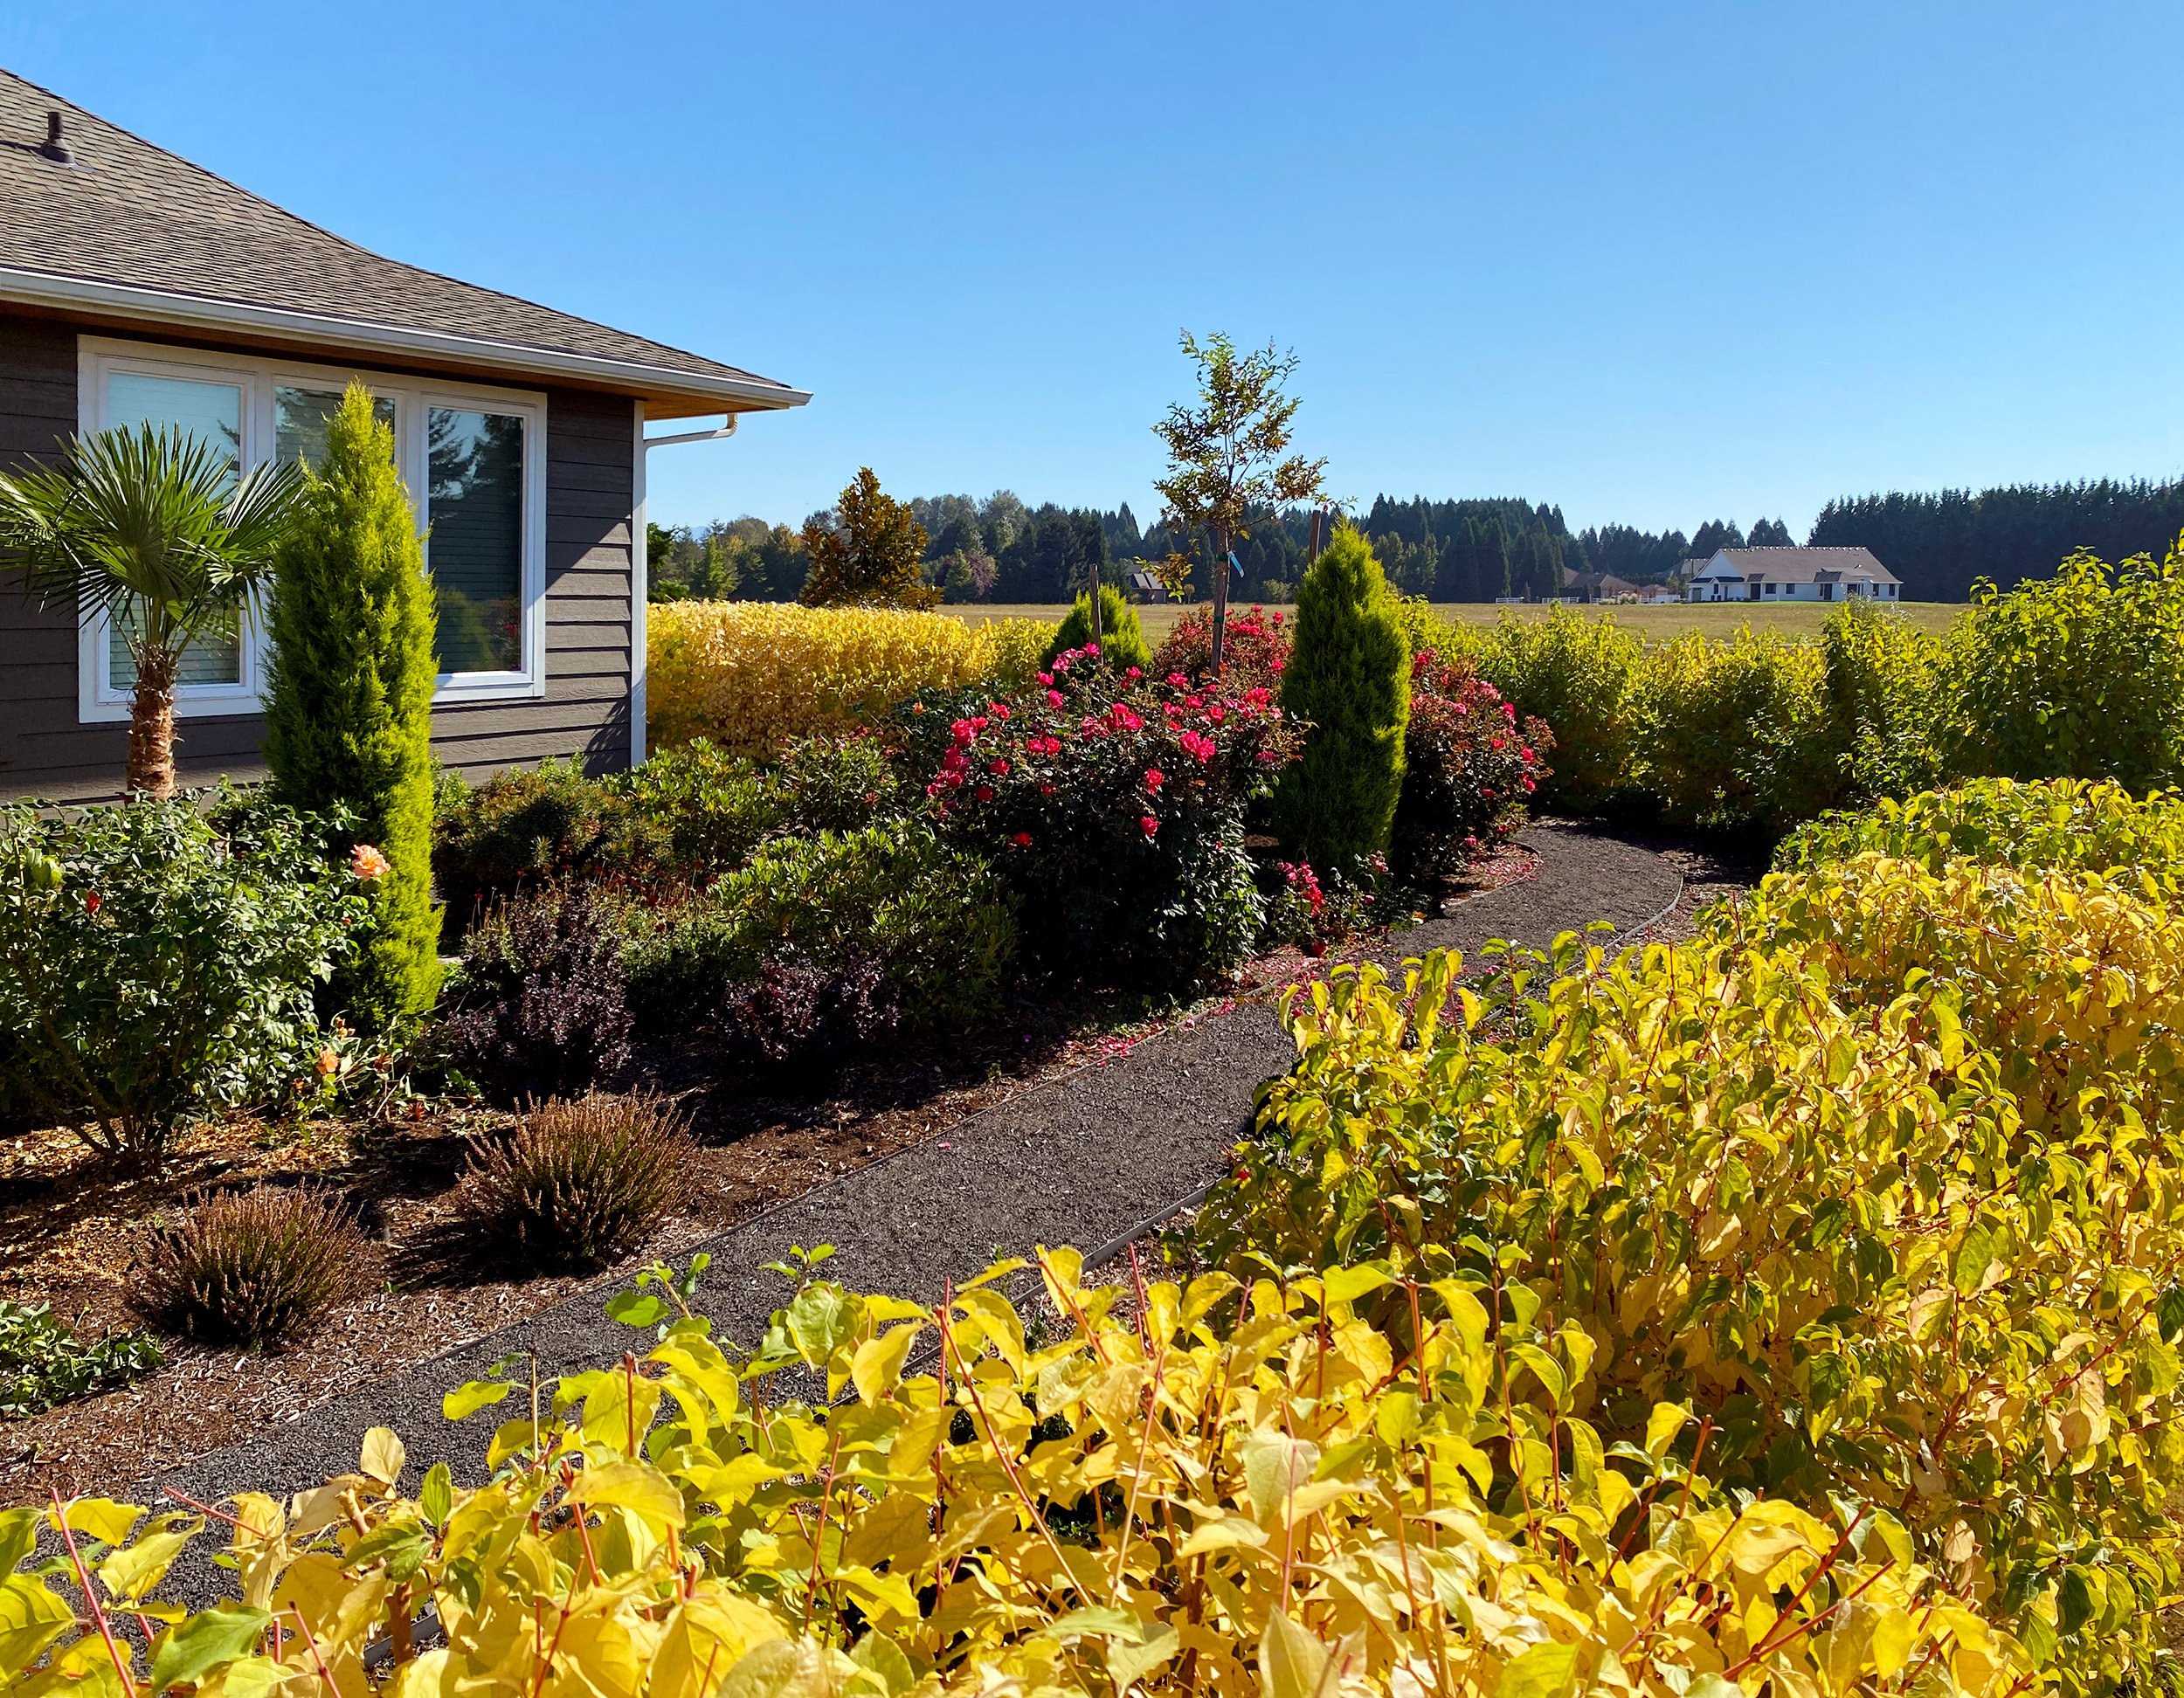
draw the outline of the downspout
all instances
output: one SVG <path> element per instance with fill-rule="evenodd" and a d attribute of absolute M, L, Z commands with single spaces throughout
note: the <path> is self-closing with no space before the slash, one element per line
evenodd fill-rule
<path fill-rule="evenodd" d="M 692 442 L 722 440 L 736 435 L 740 415 L 730 413 L 717 429 L 649 438 L 645 435 L 645 405 L 641 398 L 633 402 L 633 454 L 631 645 L 631 730 L 630 764 L 633 769 L 646 762 L 648 666 L 646 613 L 649 590 L 648 517 L 646 507 L 646 452 L 654 447 Z"/>

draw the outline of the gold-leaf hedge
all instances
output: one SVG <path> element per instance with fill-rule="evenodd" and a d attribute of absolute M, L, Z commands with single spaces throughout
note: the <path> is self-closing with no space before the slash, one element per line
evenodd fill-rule
<path fill-rule="evenodd" d="M 737 752 L 764 752 L 796 737 L 844 731 L 875 718 L 922 688 L 978 687 L 1014 692 L 1028 681 L 1043 656 L 1054 626 L 1034 619 L 1004 619 L 974 625 L 945 614 L 881 608 L 817 608 L 757 602 L 681 602 L 657 605 L 648 611 L 647 721 L 653 746 L 668 749 L 702 736 Z"/>

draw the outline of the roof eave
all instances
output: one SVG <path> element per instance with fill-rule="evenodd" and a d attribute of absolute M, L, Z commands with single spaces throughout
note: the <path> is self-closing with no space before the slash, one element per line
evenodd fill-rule
<path fill-rule="evenodd" d="M 15 267 L 0 266 L 0 302 L 104 314 L 169 328 L 282 337 L 312 345 L 388 358 L 426 358 L 544 380 L 586 383 L 667 403 L 693 404 L 693 411 L 728 412 L 778 410 L 804 405 L 811 393 L 758 379 L 717 377 L 634 362 L 441 331 L 426 330 Z"/>

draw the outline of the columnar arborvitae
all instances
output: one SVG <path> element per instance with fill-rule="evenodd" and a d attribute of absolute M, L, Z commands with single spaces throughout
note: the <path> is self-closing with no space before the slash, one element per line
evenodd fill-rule
<path fill-rule="evenodd" d="M 1303 758 L 1285 774 L 1276 797 L 1276 818 L 1285 839 L 1321 868 L 1345 871 L 1386 847 L 1404 772 L 1404 742 L 1409 712 L 1410 656 L 1381 568 L 1365 540 L 1355 528 L 1344 524 L 1303 577 L 1297 591 L 1294 646 L 1282 681 L 1282 707 L 1311 724 Z"/>
<path fill-rule="evenodd" d="M 352 841 L 377 848 L 392 865 L 373 887 L 375 924 L 334 988 L 346 1012 L 369 1028 L 384 1031 L 430 1009 L 439 987 L 440 912 L 432 902 L 431 858 L 435 763 L 429 736 L 436 673 L 433 590 L 425 574 L 413 506 L 394 464 L 392 431 L 375 419 L 370 392 L 352 383 L 331 424 L 324 462 L 309 473 L 302 519 L 278 559 L 270 624 L 274 650 L 265 748 L 277 799 L 314 811 L 344 805 L 357 816 Z"/>

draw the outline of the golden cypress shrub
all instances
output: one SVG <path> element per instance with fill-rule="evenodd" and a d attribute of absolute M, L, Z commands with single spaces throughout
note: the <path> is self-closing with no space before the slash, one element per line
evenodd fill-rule
<path fill-rule="evenodd" d="M 847 730 L 868 722 L 923 687 L 988 687 L 998 692 L 1019 688 L 1037 668 L 1054 627 L 1038 619 L 1004 620 L 973 625 L 950 615 L 885 608 L 825 608 L 757 602 L 688 602 L 659 604 L 649 611 L 648 728 L 652 746 L 669 749 L 702 735 L 737 752 L 768 750 L 794 737 Z"/>

